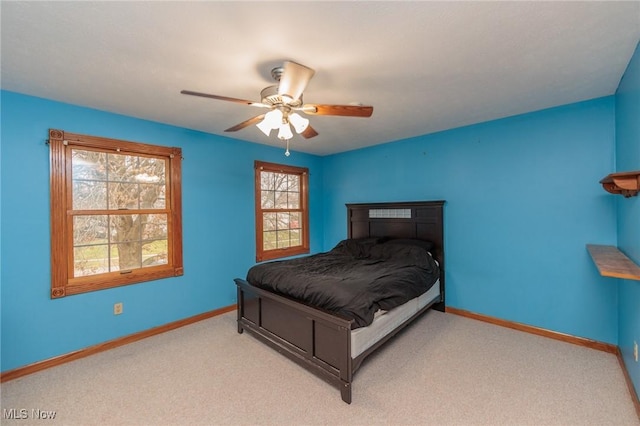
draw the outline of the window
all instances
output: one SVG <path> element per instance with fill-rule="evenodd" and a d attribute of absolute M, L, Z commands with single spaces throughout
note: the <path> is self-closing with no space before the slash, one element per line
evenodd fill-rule
<path fill-rule="evenodd" d="M 52 280 L 50 297 L 54 298 L 183 274 L 181 200 L 181 149 L 74 134 L 51 128 L 49 132 L 50 151 Z"/>
<path fill-rule="evenodd" d="M 256 261 L 261 261 L 300 254 L 309 253 L 308 214 L 308 168 L 303 168 L 256 161 L 255 166 L 256 239 Z"/>

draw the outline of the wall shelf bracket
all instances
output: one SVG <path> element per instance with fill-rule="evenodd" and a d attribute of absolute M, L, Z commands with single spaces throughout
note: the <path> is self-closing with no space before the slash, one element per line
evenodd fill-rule
<path fill-rule="evenodd" d="M 627 198 L 637 195 L 640 190 L 640 170 L 636 171 L 610 174 L 601 180 L 600 181 L 606 191 L 613 194 L 620 194 Z"/>

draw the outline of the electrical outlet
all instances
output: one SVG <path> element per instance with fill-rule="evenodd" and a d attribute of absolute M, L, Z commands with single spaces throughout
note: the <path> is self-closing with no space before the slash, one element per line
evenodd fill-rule
<path fill-rule="evenodd" d="M 634 342 L 634 358 L 635 362 L 638 362 L 639 358 L 638 349 L 638 344 L 635 340 Z"/>
<path fill-rule="evenodd" d="M 121 302 L 114 304 L 113 311 L 114 315 L 119 315 L 123 313 L 123 303 Z"/>

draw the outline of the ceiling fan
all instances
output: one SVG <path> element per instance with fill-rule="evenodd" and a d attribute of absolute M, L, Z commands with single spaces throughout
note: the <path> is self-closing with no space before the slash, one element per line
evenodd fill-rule
<path fill-rule="evenodd" d="M 261 101 L 259 102 L 185 90 L 181 90 L 183 94 L 234 102 L 256 107 L 270 109 L 266 113 L 258 115 L 229 128 L 224 132 L 234 132 L 254 124 L 266 135 L 270 135 L 271 130 L 279 129 L 278 138 L 288 142 L 293 136 L 290 125 L 294 127 L 295 132 L 308 139 L 319 135 L 309 124 L 309 120 L 301 116 L 298 112 L 310 115 L 325 115 L 359 117 L 371 117 L 373 110 L 373 106 L 345 105 L 306 104 L 302 100 L 303 91 L 316 71 L 310 68 L 292 61 L 285 61 L 282 67 L 277 67 L 272 70 L 271 74 L 278 84 L 267 87 L 261 91 Z"/>

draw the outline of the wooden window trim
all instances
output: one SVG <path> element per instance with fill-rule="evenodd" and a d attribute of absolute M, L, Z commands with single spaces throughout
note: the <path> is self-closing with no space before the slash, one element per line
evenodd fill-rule
<path fill-rule="evenodd" d="M 259 262 L 297 255 L 310 253 L 309 236 L 308 183 L 308 168 L 299 167 L 259 161 L 256 160 L 254 164 L 255 176 L 255 211 L 256 233 L 256 261 Z M 262 216 L 263 212 L 271 211 L 271 209 L 262 209 L 261 204 L 261 171 L 269 171 L 279 173 L 295 174 L 300 176 L 300 211 L 302 215 L 303 224 L 302 229 L 302 244 L 298 246 L 280 249 L 263 250 L 263 223 Z"/>
<path fill-rule="evenodd" d="M 72 133 L 50 128 L 49 133 L 50 157 L 51 245 L 51 298 L 55 298 L 152 280 L 183 275 L 181 191 L 181 148 L 166 147 Z M 71 272 L 73 247 L 72 216 L 70 212 L 72 208 L 71 179 L 71 147 L 77 147 L 162 157 L 168 158 L 168 174 L 170 181 L 167 191 L 168 206 L 164 212 L 168 214 L 168 264 L 135 269 L 128 273 L 112 272 L 97 275 L 73 278 Z"/>

